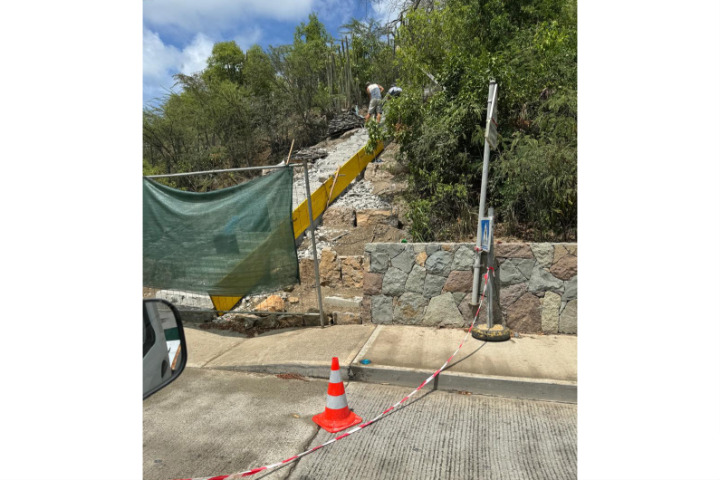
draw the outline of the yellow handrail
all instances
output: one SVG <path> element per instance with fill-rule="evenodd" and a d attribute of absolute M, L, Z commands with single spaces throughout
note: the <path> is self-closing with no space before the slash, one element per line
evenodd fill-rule
<path fill-rule="evenodd" d="M 328 178 L 316 191 L 311 194 L 314 221 L 326 210 L 327 206 L 341 194 L 347 187 L 385 147 L 380 141 L 372 153 L 366 153 L 364 146 L 338 169 L 337 176 Z M 310 225 L 308 210 L 307 205 L 307 199 L 294 209 L 292 217 L 295 238 L 299 237 Z"/>

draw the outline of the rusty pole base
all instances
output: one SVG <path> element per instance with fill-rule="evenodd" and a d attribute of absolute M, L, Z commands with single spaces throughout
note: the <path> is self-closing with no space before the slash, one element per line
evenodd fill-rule
<path fill-rule="evenodd" d="M 502 325 L 495 325 L 489 329 L 486 325 L 479 325 L 472 328 L 471 334 L 473 337 L 479 340 L 496 342 L 509 340 L 511 336 L 511 331 L 506 327 Z"/>

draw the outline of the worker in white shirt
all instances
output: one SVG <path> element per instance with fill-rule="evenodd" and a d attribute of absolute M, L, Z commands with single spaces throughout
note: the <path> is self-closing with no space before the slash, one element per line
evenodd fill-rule
<path fill-rule="evenodd" d="M 365 122 L 367 122 L 371 115 L 376 114 L 376 120 L 379 124 L 381 118 L 382 110 L 382 93 L 385 89 L 380 85 L 368 82 L 366 85 L 366 91 L 369 95 L 370 101 L 367 114 L 365 117 Z"/>

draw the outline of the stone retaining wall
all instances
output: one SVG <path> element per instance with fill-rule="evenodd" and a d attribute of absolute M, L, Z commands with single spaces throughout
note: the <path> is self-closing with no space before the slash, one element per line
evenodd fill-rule
<path fill-rule="evenodd" d="M 471 311 L 469 304 L 472 294 L 473 265 L 474 259 L 473 244 L 438 244 L 369 243 L 365 248 L 363 287 L 364 317 L 377 324 L 414 324 L 432 326 L 460 327 L 469 325 L 475 312 Z M 498 243 L 495 250 L 497 275 L 496 280 L 500 287 L 499 308 L 506 325 L 512 330 L 525 333 L 577 333 L 577 243 Z M 486 319 L 485 312 L 481 310 L 481 319 Z"/>

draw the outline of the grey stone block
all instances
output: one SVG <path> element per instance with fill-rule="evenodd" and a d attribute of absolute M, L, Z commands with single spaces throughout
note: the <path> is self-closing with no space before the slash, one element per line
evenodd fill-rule
<path fill-rule="evenodd" d="M 398 298 L 398 300 L 394 308 L 393 317 L 393 323 L 398 324 L 419 324 L 422 320 L 425 308 L 429 301 L 421 295 L 413 292 L 406 292 Z"/>
<path fill-rule="evenodd" d="M 460 327 L 464 326 L 464 320 L 455 304 L 452 294 L 447 293 L 437 296 L 431 299 L 425 311 L 422 321 L 422 325 L 427 326 L 437 326 Z"/>
<path fill-rule="evenodd" d="M 441 250 L 441 244 L 437 243 L 429 243 L 425 245 L 425 250 L 428 255 L 429 256 L 440 250 Z"/>
<path fill-rule="evenodd" d="M 406 249 L 391 260 L 391 265 L 396 268 L 400 269 L 406 273 L 410 273 L 415 263 L 415 252 L 411 249 Z"/>
<path fill-rule="evenodd" d="M 382 290 L 383 294 L 393 296 L 401 296 L 405 291 L 405 285 L 408 278 L 408 274 L 394 267 L 390 267 L 384 276 Z"/>
<path fill-rule="evenodd" d="M 449 252 L 443 250 L 439 250 L 429 256 L 425 263 L 425 267 L 429 273 L 447 276 L 451 270 L 453 255 Z"/>
<path fill-rule="evenodd" d="M 565 282 L 564 283 L 564 293 L 562 297 L 562 301 L 565 302 L 572 300 L 577 299 L 577 275 Z"/>
<path fill-rule="evenodd" d="M 558 329 L 559 333 L 577 334 L 577 304 L 578 300 L 570 300 L 567 304 L 559 316 L 559 327 Z"/>
<path fill-rule="evenodd" d="M 546 270 L 536 266 L 532 273 L 528 286 L 528 290 L 533 293 L 559 289 L 563 288 L 563 281 L 555 277 Z"/>
<path fill-rule="evenodd" d="M 457 307 L 467 295 L 472 295 L 465 292 L 451 292 L 456 305 Z"/>
<path fill-rule="evenodd" d="M 380 324 L 391 324 L 393 315 L 393 304 L 392 297 L 388 297 L 382 295 L 372 296 L 371 303 L 371 314 L 373 323 Z"/>
<path fill-rule="evenodd" d="M 437 275 L 427 274 L 425 280 L 423 292 L 423 296 L 427 298 L 431 298 L 440 295 L 443 287 L 446 281 L 445 277 Z"/>
<path fill-rule="evenodd" d="M 379 249 L 386 251 L 390 259 L 394 258 L 406 250 L 407 245 L 400 243 L 389 243 L 384 245 Z"/>
<path fill-rule="evenodd" d="M 511 259 L 510 261 L 514 263 L 517 268 L 522 274 L 526 279 L 530 279 L 532 274 L 533 270 L 537 263 L 534 259 Z"/>
<path fill-rule="evenodd" d="M 412 270 L 408 276 L 405 287 L 406 291 L 423 294 L 426 275 L 426 269 L 416 264 L 415 264 Z"/>
<path fill-rule="evenodd" d="M 454 256 L 451 266 L 451 270 L 471 270 L 474 264 L 475 258 L 475 252 L 470 248 L 466 246 L 462 245 L 456 250 Z"/>
<path fill-rule="evenodd" d="M 513 285 L 516 284 L 526 282 L 527 278 L 523 274 L 517 267 L 512 260 L 507 260 L 501 264 L 499 270 L 499 278 L 501 286 Z"/>
<path fill-rule="evenodd" d="M 390 259 L 386 251 L 378 250 L 371 253 L 370 262 L 370 272 L 377 273 L 383 273 L 387 271 L 388 265 Z"/>

